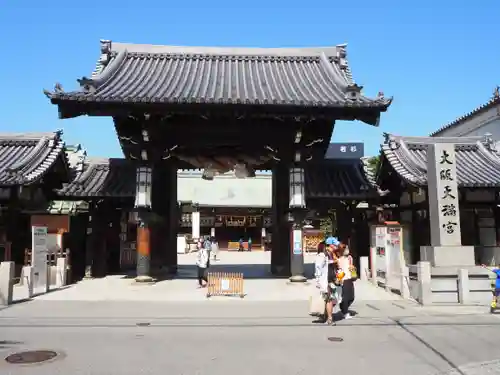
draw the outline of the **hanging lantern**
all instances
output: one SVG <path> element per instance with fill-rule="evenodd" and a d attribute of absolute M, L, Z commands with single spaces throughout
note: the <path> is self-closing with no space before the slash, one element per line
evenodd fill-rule
<path fill-rule="evenodd" d="M 302 208 L 306 207 L 305 196 L 305 191 L 304 184 L 305 186 L 304 175 L 304 168 L 291 168 L 290 171 L 290 208 Z"/>
<path fill-rule="evenodd" d="M 152 169 L 148 167 L 138 167 L 136 170 L 136 186 L 135 207 L 140 208 L 151 208 L 151 200 L 152 178 Z"/>

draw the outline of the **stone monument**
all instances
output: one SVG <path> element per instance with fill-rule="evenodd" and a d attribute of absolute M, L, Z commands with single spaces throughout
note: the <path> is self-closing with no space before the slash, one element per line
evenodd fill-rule
<path fill-rule="evenodd" d="M 432 267 L 448 267 L 452 266 L 465 267 L 475 266 L 474 246 L 462 246 L 461 235 L 459 200 L 455 147 L 455 143 L 436 143 L 427 145 L 427 164 L 428 198 L 431 236 L 431 246 L 421 246 L 421 260 L 430 262 Z"/>

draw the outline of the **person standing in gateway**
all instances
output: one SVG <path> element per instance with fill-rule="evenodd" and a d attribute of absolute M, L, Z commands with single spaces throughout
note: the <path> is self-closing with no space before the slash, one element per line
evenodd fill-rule
<path fill-rule="evenodd" d="M 202 246 L 198 251 L 196 259 L 196 263 L 198 272 L 198 280 L 199 288 L 201 288 L 206 287 L 208 282 L 207 275 L 207 269 L 209 266 L 209 250 L 204 246 Z"/>
<path fill-rule="evenodd" d="M 217 261 L 217 257 L 219 252 L 219 248 L 218 243 L 215 237 L 212 237 L 211 240 L 211 255 L 213 256 L 213 260 L 216 261 Z"/>
<path fill-rule="evenodd" d="M 248 248 L 248 251 L 251 251 L 252 249 L 252 238 L 250 237 L 249 236 L 247 244 Z"/>

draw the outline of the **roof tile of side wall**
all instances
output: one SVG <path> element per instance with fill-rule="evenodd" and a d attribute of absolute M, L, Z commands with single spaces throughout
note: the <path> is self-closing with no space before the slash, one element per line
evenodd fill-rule
<path fill-rule="evenodd" d="M 482 137 L 442 137 L 438 138 L 426 137 L 406 137 L 391 135 L 387 135 L 386 142 L 381 145 L 383 157 L 400 177 L 409 184 L 422 187 L 427 185 L 427 145 L 437 143 L 454 143 L 456 147 L 457 178 L 459 187 L 500 187 L 500 158 L 489 140 Z M 384 176 L 378 176 L 379 180 Z"/>
<path fill-rule="evenodd" d="M 445 131 L 458 126 L 465 123 L 465 122 L 469 121 L 476 116 L 496 106 L 500 106 L 500 96 L 495 96 L 485 103 L 477 107 L 472 111 L 467 113 L 451 122 L 441 127 L 441 128 L 430 134 L 431 137 L 437 137 L 441 135 Z"/>
<path fill-rule="evenodd" d="M 171 103 L 263 105 L 274 105 L 304 107 L 322 107 L 377 108 L 384 112 L 391 103 L 391 98 L 384 98 L 382 94 L 373 99 L 360 94 L 361 87 L 354 83 L 346 57 L 346 45 L 321 48 L 233 48 L 211 47 L 183 47 L 117 43 L 102 40 L 101 49 L 102 54 L 92 77 L 80 79 L 81 90 L 65 93 L 58 84 L 53 92 L 44 91 L 52 101 L 109 102 Z"/>
<path fill-rule="evenodd" d="M 249 207 L 270 207 L 272 203 L 272 173 L 257 173 L 257 177 L 241 180 L 235 178 L 232 173 L 215 177 L 211 182 L 201 178 L 201 171 L 186 171 L 178 170 L 178 201 L 191 202 L 204 206 Z M 59 192 L 60 196 L 72 198 L 133 197 L 135 193 L 135 173 L 134 164 L 124 159 L 90 160 L 86 165 L 84 171 L 72 182 L 64 186 Z M 366 174 L 365 165 L 358 161 L 353 163 L 330 163 L 324 166 L 310 166 L 306 174 L 306 194 L 308 198 L 318 198 L 363 199 L 372 195 L 374 191 Z"/>
<path fill-rule="evenodd" d="M 73 181 L 65 185 L 58 192 L 59 196 L 71 198 L 85 198 L 89 197 L 93 198 L 116 197 L 133 197 L 135 194 L 135 169 L 134 164 L 125 159 L 87 159 L 85 163 L 83 170 Z"/>
<path fill-rule="evenodd" d="M 63 132 L 61 131 L 50 133 L 0 133 L 0 186 L 28 185 L 38 181 L 46 174 L 55 163 L 58 158 L 62 157 L 67 166 L 68 162 L 64 150 L 64 143 L 61 137 Z"/>
<path fill-rule="evenodd" d="M 371 179 L 372 173 L 367 167 L 363 160 L 351 160 L 353 161 L 333 162 L 308 166 L 305 175 L 307 198 L 310 199 L 318 198 L 333 199 L 364 199 L 376 197 L 377 193 L 376 187 Z"/>

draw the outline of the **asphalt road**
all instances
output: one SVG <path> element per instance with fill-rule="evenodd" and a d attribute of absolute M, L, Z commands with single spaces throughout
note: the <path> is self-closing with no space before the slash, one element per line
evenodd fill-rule
<path fill-rule="evenodd" d="M 77 374 L 215 374 L 219 375 L 248 374 L 347 374 L 351 375 L 364 374 L 376 375 L 445 374 L 475 375 L 500 373 L 500 318 L 474 310 L 470 313 L 451 309 L 425 310 L 406 302 L 366 301 L 355 305 L 358 314 L 354 319 L 339 322 L 335 328 L 313 323 L 303 302 L 236 302 L 213 301 L 187 303 L 109 302 L 66 302 L 35 301 L 17 305 L 0 311 L 0 355 L 4 358 L 13 353 L 29 350 L 55 350 L 60 355 L 51 361 L 35 365 L 9 364 L 2 359 L 0 374 L 36 374 L 40 375 Z M 343 341 L 328 341 L 330 337 L 339 338 Z"/>

